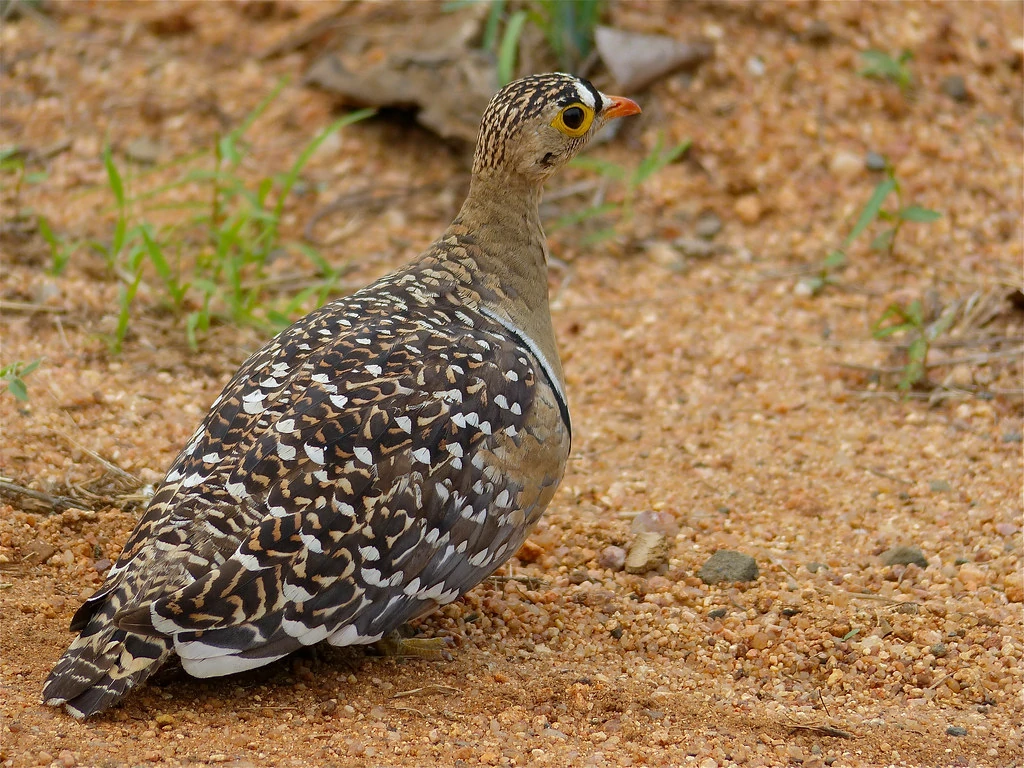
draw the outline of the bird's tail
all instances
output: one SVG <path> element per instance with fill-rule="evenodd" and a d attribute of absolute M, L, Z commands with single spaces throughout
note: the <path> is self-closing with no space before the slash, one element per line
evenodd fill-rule
<path fill-rule="evenodd" d="M 172 640 L 162 636 L 146 636 L 132 633 L 117 627 L 114 618 L 117 608 L 114 601 L 106 601 L 91 617 L 78 638 L 72 643 L 51 672 L 43 686 L 43 702 L 52 706 L 64 706 L 69 714 L 80 719 L 102 712 L 114 705 L 132 689 L 142 683 L 159 668 L 171 652 Z"/>

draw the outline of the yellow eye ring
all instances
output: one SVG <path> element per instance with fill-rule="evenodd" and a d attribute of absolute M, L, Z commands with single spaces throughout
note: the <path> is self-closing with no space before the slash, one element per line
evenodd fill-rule
<path fill-rule="evenodd" d="M 594 111 L 585 105 L 577 102 L 562 109 L 551 123 L 552 126 L 567 136 L 574 138 L 582 137 L 591 127 L 594 117 Z"/>

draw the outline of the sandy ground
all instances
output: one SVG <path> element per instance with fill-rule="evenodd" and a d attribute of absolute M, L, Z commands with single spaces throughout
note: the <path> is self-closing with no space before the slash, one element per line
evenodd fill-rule
<path fill-rule="evenodd" d="M 123 354 L 111 355 L 101 337 L 115 326 L 118 283 L 97 255 L 81 250 L 58 278 L 47 274 L 49 249 L 30 221 L 7 213 L 31 208 L 67 238 L 110 237 L 112 213 L 99 152 L 108 140 L 119 158 L 140 137 L 156 142 L 164 161 L 209 145 L 250 110 L 283 74 L 292 79 L 255 127 L 242 171 L 256 178 L 282 168 L 332 116 L 332 100 L 297 84 L 307 60 L 302 50 L 262 61 L 253 56 L 330 9 L 320 4 L 138 5 L 77 2 L 2 27 L 0 143 L 29 151 L 29 170 L 47 175 L 18 189 L 4 176 L 2 361 L 45 359 L 28 379 L 29 403 L 0 394 L 0 474 L 16 485 L 93 502 L 57 512 L 16 493 L 0 496 L 0 761 L 4 766 L 234 765 L 245 766 L 403 765 L 1004 766 L 1024 764 L 1020 311 L 1005 301 L 985 327 L 955 327 L 931 377 L 949 386 L 905 400 L 891 394 L 899 354 L 871 338 L 870 327 L 889 303 L 921 297 L 941 308 L 970 296 L 1002 297 L 1021 284 L 1022 4 L 616 3 L 610 19 L 623 29 L 712 38 L 717 56 L 694 76 L 676 75 L 637 95 L 645 115 L 595 155 L 631 166 L 658 140 L 693 139 L 691 153 L 637 192 L 634 217 L 615 239 L 588 246 L 572 227 L 552 235 L 554 316 L 567 376 L 575 429 L 571 467 L 544 520 L 510 568 L 418 626 L 421 633 L 452 636 L 458 649 L 452 663 L 381 659 L 356 651 L 311 652 L 248 674 L 201 683 L 171 669 L 107 715 L 82 723 L 38 703 L 42 680 L 68 643 L 70 615 L 100 583 L 142 509 L 124 495 L 158 481 L 234 369 L 265 337 L 259 329 L 216 325 L 198 353 L 189 350 L 155 283 L 144 282 Z M 339 195 L 441 182 L 445 191 L 411 195 L 384 210 L 340 211 L 317 225 L 329 260 L 351 265 L 341 288 L 356 288 L 412 256 L 445 227 L 466 187 L 466 156 L 409 123 L 374 120 L 348 129 L 316 155 L 304 175 L 307 190 L 285 216 L 291 234 Z M 906 226 L 893 257 L 855 245 L 838 285 L 814 297 L 796 286 L 845 235 L 880 176 L 862 166 L 869 150 L 893 160 L 907 200 L 943 212 L 939 222 Z M 608 546 L 631 546 L 631 519 L 644 510 L 666 512 L 672 533 L 667 561 L 644 574 L 627 574 L 607 558 Z M 913 50 L 914 94 L 858 76 L 860 50 Z M 750 583 L 708 586 L 695 574 L 719 548 L 753 555 L 761 574 Z M 711 258 L 686 256 L 700 216 L 712 211 L 723 223 Z M 919 547 L 928 565 L 882 565 L 881 554 L 899 544 Z M 577 170 L 557 180 L 553 189 L 589 178 Z M 962 76 L 967 94 L 949 95 L 953 75 Z"/>

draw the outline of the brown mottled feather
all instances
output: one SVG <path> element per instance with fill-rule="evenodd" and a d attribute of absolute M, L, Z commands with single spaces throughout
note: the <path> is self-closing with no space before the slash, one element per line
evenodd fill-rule
<path fill-rule="evenodd" d="M 259 666 L 323 639 L 338 646 L 373 642 L 401 624 L 459 597 L 513 555 L 547 505 L 563 473 L 569 450 L 570 425 L 547 303 L 546 249 L 537 211 L 541 182 L 588 139 L 560 138 L 545 128 L 553 111 L 594 91 L 591 85 L 566 75 L 545 75 L 518 81 L 498 94 L 484 115 L 470 195 L 454 224 L 420 259 L 351 296 L 326 304 L 282 332 L 241 366 L 169 471 L 100 591 L 77 611 L 71 629 L 82 632 L 53 669 L 44 687 L 43 700 L 81 718 L 105 710 L 142 682 L 172 654 L 196 677 L 219 675 Z M 531 171 L 537 140 L 531 130 L 565 155 Z"/>

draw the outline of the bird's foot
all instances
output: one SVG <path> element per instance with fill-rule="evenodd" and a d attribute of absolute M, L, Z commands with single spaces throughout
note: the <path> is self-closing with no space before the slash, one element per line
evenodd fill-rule
<path fill-rule="evenodd" d="M 438 661 L 452 661 L 454 657 L 449 650 L 454 646 L 454 641 L 449 637 L 419 638 L 409 638 L 401 637 L 396 631 L 374 643 L 372 647 L 380 656 L 403 658 L 414 658 Z"/>

